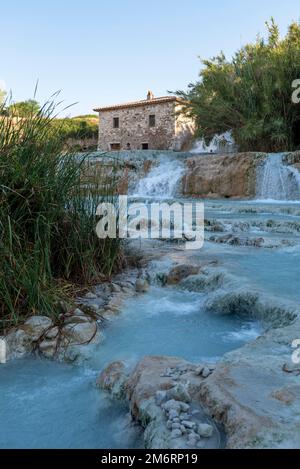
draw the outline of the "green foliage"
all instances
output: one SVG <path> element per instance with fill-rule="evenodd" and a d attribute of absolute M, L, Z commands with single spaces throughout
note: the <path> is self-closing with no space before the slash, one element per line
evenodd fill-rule
<path fill-rule="evenodd" d="M 98 203 L 111 197 L 114 187 L 112 177 L 109 185 L 102 174 L 92 185 L 85 182 L 83 178 L 88 166 L 88 158 L 70 154 L 63 154 L 64 141 L 60 132 L 53 123 L 54 103 L 47 103 L 40 114 L 31 114 L 28 118 L 17 121 L 9 117 L 0 119 L 0 329 L 15 324 L 27 315 L 37 313 L 51 315 L 55 314 L 54 302 L 61 297 L 61 285 L 70 284 L 77 284 L 81 285 L 97 281 L 101 275 L 110 275 L 120 259 L 119 240 L 98 240 L 95 231 L 96 222 L 95 209 Z"/>
<path fill-rule="evenodd" d="M 52 125 L 61 135 L 64 141 L 71 139 L 97 139 L 98 131 L 98 125 L 96 121 L 88 118 L 68 118 L 64 119 L 56 119 L 52 121 Z"/>
<path fill-rule="evenodd" d="M 216 135 L 232 129 L 235 140 L 242 150 L 278 151 L 295 149 L 300 146 L 300 105 L 292 104 L 292 82 L 300 77 L 300 25 L 296 23 L 291 24 L 285 38 L 280 39 L 278 28 L 273 19 L 267 24 L 268 36 L 267 41 L 259 37 L 254 44 L 248 44 L 235 53 L 232 60 L 227 60 L 223 53 L 209 60 L 202 61 L 204 67 L 200 73 L 200 81 L 190 84 L 187 92 L 178 91 L 177 95 L 187 100 L 184 111 L 189 115 L 195 118 L 199 137 L 203 137 L 207 141 Z"/>
<path fill-rule="evenodd" d="M 87 115 L 82 115 L 74 116 L 73 119 L 94 119 L 98 120 L 98 115 L 96 114 L 85 114 Z"/>
<path fill-rule="evenodd" d="M 10 116 L 15 117 L 28 118 L 39 113 L 41 109 L 40 105 L 37 101 L 33 99 L 30 99 L 25 101 L 14 103 L 7 108 L 8 112 Z"/>

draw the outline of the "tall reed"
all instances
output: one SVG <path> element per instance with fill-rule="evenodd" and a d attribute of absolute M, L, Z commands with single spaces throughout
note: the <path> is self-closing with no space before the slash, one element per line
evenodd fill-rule
<path fill-rule="evenodd" d="M 82 176 L 88 163 L 88 155 L 82 156 L 64 152 L 64 142 L 59 127 L 52 125 L 56 111 L 56 103 L 51 101 L 44 105 L 39 113 L 17 121 L 7 118 L 0 118 L 0 328 L 4 329 L 17 323 L 28 315 L 36 313 L 50 315 L 56 314 L 55 304 L 62 295 L 62 285 L 66 282 L 82 285 L 97 281 L 102 276 L 109 276 L 117 266 L 121 256 L 119 240 L 99 240 L 95 234 L 96 219 L 95 212 L 97 204 L 106 199 L 112 197 L 114 190 L 114 179 L 106 181 L 104 173 L 93 185 L 82 183 Z"/>

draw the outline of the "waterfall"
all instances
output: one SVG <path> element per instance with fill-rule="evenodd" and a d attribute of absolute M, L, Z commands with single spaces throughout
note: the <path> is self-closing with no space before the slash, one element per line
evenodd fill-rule
<path fill-rule="evenodd" d="M 276 154 L 270 154 L 262 167 L 258 169 L 257 180 L 257 195 L 259 199 L 266 200 L 300 200 L 300 173 L 295 167 L 285 164 L 283 160 L 284 154 L 280 153 Z"/>
<path fill-rule="evenodd" d="M 184 173 L 184 167 L 181 161 L 177 159 L 171 159 L 165 155 L 161 155 L 158 165 L 153 167 L 145 177 L 139 181 L 134 191 L 134 196 L 139 197 L 148 197 L 169 198 L 175 195 L 179 183 Z"/>
<path fill-rule="evenodd" d="M 190 152 L 194 154 L 211 153 L 218 153 L 222 152 L 227 153 L 233 152 L 237 150 L 237 148 L 233 139 L 231 131 L 228 131 L 220 135 L 215 135 L 211 141 L 208 145 L 206 145 L 204 139 L 196 141 L 194 147 Z"/>

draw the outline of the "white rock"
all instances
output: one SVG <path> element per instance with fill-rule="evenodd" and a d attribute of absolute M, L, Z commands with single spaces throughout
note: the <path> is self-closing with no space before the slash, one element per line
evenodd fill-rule
<path fill-rule="evenodd" d="M 48 358 L 52 358 L 54 355 L 56 351 L 57 347 L 57 340 L 43 340 L 39 345 L 39 349 L 42 354 L 46 357 Z"/>
<path fill-rule="evenodd" d="M 51 327 L 53 323 L 52 321 L 49 317 L 43 316 L 31 316 L 25 323 L 23 327 L 26 333 L 30 336 L 33 341 L 37 341 L 45 332 L 45 331 Z"/>
<path fill-rule="evenodd" d="M 212 425 L 206 424 L 198 424 L 198 428 L 197 428 L 199 436 L 205 438 L 210 438 L 213 434 L 214 429 Z"/>
<path fill-rule="evenodd" d="M 15 331 L 8 334 L 5 339 L 6 345 L 6 360 L 11 360 L 16 358 L 20 358 L 32 352 L 33 345 L 32 344 L 32 339 L 24 330 L 20 329 Z"/>
<path fill-rule="evenodd" d="M 94 320 L 89 316 L 87 315 L 73 315 L 65 319 L 65 324 L 76 324 L 90 322 Z"/>
<path fill-rule="evenodd" d="M 191 398 L 186 386 L 180 383 L 167 391 L 167 394 L 169 399 L 173 399 L 184 403 L 187 403 L 191 401 Z"/>
<path fill-rule="evenodd" d="M 182 432 L 180 430 L 176 429 L 175 431 L 174 429 L 171 433 L 171 438 L 174 439 L 180 438 L 182 436 Z"/>
<path fill-rule="evenodd" d="M 179 415 L 177 410 L 173 409 L 172 408 L 169 412 L 169 419 L 172 420 L 179 417 L 177 416 Z"/>
<path fill-rule="evenodd" d="M 178 430 L 176 429 L 181 430 L 181 425 L 178 423 L 173 423 L 172 426 L 172 430 Z"/>
<path fill-rule="evenodd" d="M 98 327 L 96 322 L 87 322 L 89 323 L 74 324 L 70 324 L 65 326 L 62 331 L 65 336 L 67 341 L 70 341 L 70 343 L 79 345 L 86 344 L 91 342 L 93 343 L 97 342 L 99 338 L 97 334 Z"/>
<path fill-rule="evenodd" d="M 122 291 L 122 289 L 118 284 L 112 283 L 111 286 L 112 291 L 116 293 L 118 293 Z"/>
<path fill-rule="evenodd" d="M 59 332 L 59 328 L 56 326 L 54 327 L 53 327 L 46 333 L 45 337 L 48 339 L 54 339 L 58 336 Z"/>
<path fill-rule="evenodd" d="M 194 431 L 190 433 L 190 438 L 192 438 L 196 440 L 197 441 L 201 440 L 200 439 L 200 436 L 196 433 Z"/>
<path fill-rule="evenodd" d="M 209 368 L 208 367 L 204 367 L 201 374 L 203 378 L 206 378 L 210 376 L 211 374 L 211 372 Z"/>
<path fill-rule="evenodd" d="M 181 405 L 180 402 L 176 401 L 172 399 L 168 401 L 162 405 L 163 409 L 170 411 L 172 409 L 177 410 L 178 413 L 181 409 Z"/>
<path fill-rule="evenodd" d="M 199 376 L 202 375 L 203 370 L 205 367 L 203 366 L 201 366 L 197 368 L 196 367 L 195 374 Z"/>
<path fill-rule="evenodd" d="M 135 284 L 135 288 L 137 292 L 142 293 L 144 293 L 148 292 L 149 288 L 149 284 L 146 279 L 138 278 Z"/>
<path fill-rule="evenodd" d="M 190 405 L 186 403 L 182 402 L 181 405 L 181 411 L 185 412 L 185 413 L 189 411 L 190 407 Z"/>
<path fill-rule="evenodd" d="M 192 429 L 192 430 L 196 428 L 196 423 L 194 422 L 184 420 L 183 422 L 182 420 L 182 426 L 183 424 L 186 428 L 191 429 Z"/>

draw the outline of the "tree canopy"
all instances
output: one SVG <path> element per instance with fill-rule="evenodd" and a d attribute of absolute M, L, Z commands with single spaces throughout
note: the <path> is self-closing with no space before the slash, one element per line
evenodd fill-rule
<path fill-rule="evenodd" d="M 300 104 L 292 103 L 293 81 L 300 78 L 300 23 L 293 23 L 289 26 L 287 34 L 284 38 L 280 38 L 279 29 L 272 18 L 266 25 L 268 33 L 267 40 L 260 37 L 252 44 L 248 44 L 236 52 L 230 61 L 222 52 L 214 58 L 201 61 L 204 67 L 200 72 L 200 79 L 195 83 L 191 83 L 187 91 L 177 91 L 177 95 L 187 100 L 183 110 L 196 120 L 198 136 L 208 141 L 215 135 L 231 130 L 234 138 L 241 150 L 279 151 L 296 149 L 300 147 Z"/>
<path fill-rule="evenodd" d="M 8 111 L 11 116 L 24 118 L 32 116 L 38 114 L 41 108 L 40 104 L 35 100 L 33 99 L 29 99 L 29 100 L 18 102 L 12 104 L 8 107 Z"/>

